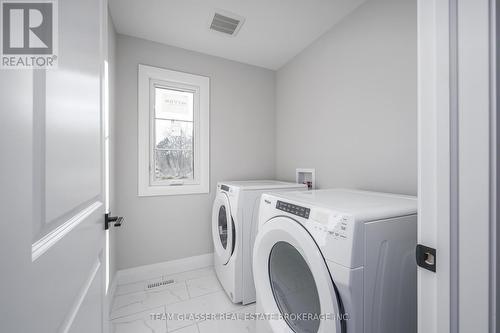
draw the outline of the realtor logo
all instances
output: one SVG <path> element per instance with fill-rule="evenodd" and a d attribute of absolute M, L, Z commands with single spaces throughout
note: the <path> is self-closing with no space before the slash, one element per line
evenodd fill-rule
<path fill-rule="evenodd" d="M 2 50 L 0 68 L 13 68 L 17 69 L 22 68 L 52 68 L 56 66 L 57 58 L 56 52 L 57 48 L 57 5 L 56 0 L 34 1 L 29 2 L 10 0 L 0 0 L 2 24 L 1 42 Z"/>

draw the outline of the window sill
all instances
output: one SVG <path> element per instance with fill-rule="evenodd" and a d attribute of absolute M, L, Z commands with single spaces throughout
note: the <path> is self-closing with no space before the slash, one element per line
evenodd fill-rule
<path fill-rule="evenodd" d="M 209 194 L 209 185 L 199 185 L 201 184 L 191 185 L 185 184 L 183 185 L 157 186 L 152 186 L 140 187 L 138 190 L 138 197 L 157 196 L 184 195 L 197 194 Z"/>

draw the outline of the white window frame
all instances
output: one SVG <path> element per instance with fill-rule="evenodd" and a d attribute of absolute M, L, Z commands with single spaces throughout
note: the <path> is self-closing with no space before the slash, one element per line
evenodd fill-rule
<path fill-rule="evenodd" d="M 209 81 L 208 77 L 139 64 L 138 69 L 138 196 L 145 196 L 176 195 L 209 193 Z M 155 117 L 154 102 L 155 94 L 153 89 L 158 86 L 183 91 L 189 91 L 194 93 L 193 108 L 193 131 L 194 141 L 193 146 L 194 152 L 193 157 L 194 161 L 193 180 L 176 180 L 154 181 L 154 125 Z"/>

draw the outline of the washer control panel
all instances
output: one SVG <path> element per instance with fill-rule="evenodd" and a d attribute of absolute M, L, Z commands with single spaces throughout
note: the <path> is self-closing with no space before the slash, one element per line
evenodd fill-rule
<path fill-rule="evenodd" d="M 349 216 L 345 215 L 338 215 L 340 216 L 335 216 L 330 220 L 328 225 L 327 227 L 327 231 L 333 236 L 340 239 L 344 239 L 348 238 L 349 234 Z"/>
<path fill-rule="evenodd" d="M 310 212 L 310 208 L 308 208 L 289 203 L 278 200 L 276 204 L 276 209 L 307 219 L 309 219 Z"/>
<path fill-rule="evenodd" d="M 333 212 L 325 210 L 319 209 L 314 209 L 311 213 L 311 220 L 315 222 L 314 228 L 318 230 L 326 233 L 332 236 L 337 239 L 346 239 L 350 238 L 351 231 L 352 225 L 352 218 L 350 215 L 338 212 Z"/>
<path fill-rule="evenodd" d="M 223 184 L 219 184 L 221 185 L 218 185 L 218 189 L 228 194 L 234 194 L 236 192 L 237 188 Z"/>

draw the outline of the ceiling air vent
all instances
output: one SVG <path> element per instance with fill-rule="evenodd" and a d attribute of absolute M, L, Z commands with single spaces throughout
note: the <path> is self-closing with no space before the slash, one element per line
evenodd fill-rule
<path fill-rule="evenodd" d="M 238 32 L 244 22 L 244 18 L 234 14 L 220 11 L 215 11 L 212 17 L 212 20 L 210 24 L 210 29 L 218 32 L 233 36 L 235 36 Z"/>

